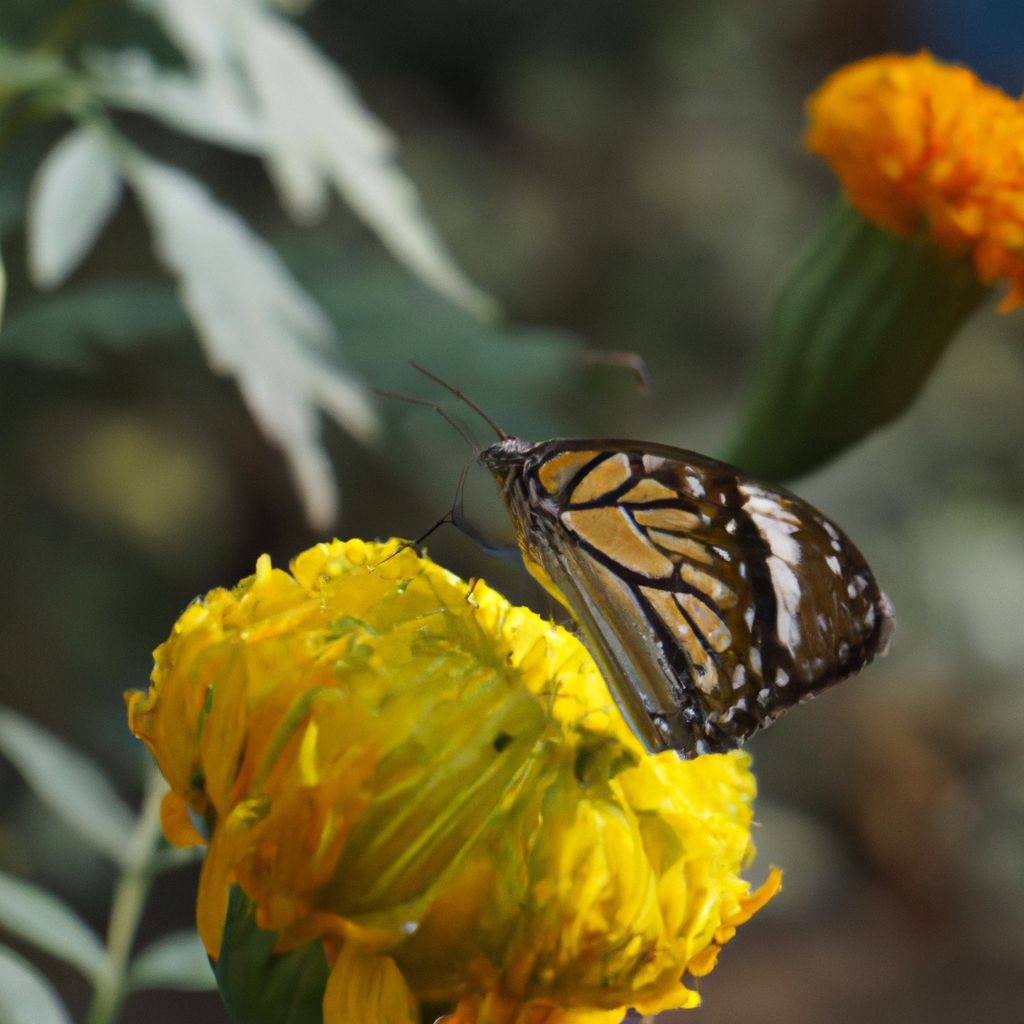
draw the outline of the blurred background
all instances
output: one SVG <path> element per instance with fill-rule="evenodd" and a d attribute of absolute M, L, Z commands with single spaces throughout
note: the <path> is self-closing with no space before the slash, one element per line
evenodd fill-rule
<path fill-rule="evenodd" d="M 534 439 L 572 435 L 634 436 L 714 453 L 741 404 L 779 285 L 836 196 L 831 174 L 801 150 L 804 100 L 837 65 L 872 53 L 928 47 L 1018 96 L 1024 86 L 1024 14 L 1016 4 L 862 0 L 559 1 L 397 0 L 387 4 L 314 2 L 299 24 L 354 80 L 364 101 L 399 137 L 403 164 L 462 269 L 501 303 L 505 318 L 489 326 L 446 302 L 410 275 L 340 203 L 318 226 L 299 230 L 284 217 L 258 162 L 177 136 L 136 115 L 123 122 L 142 146 L 192 170 L 271 242 L 337 325 L 341 360 L 368 384 L 443 399 L 406 365 L 413 358 L 465 390 L 510 432 Z M 854 680 L 794 713 L 750 744 L 760 782 L 757 881 L 773 862 L 785 868 L 785 892 L 739 934 L 701 987 L 703 1024 L 1018 1020 L 1024 990 L 1024 314 L 996 315 L 993 302 L 968 324 L 911 414 L 794 488 L 842 524 L 868 558 L 898 611 L 891 655 Z M 137 205 L 127 201 L 67 288 L 44 296 L 27 283 L 22 215 L 32 170 L 68 124 L 51 122 L 6 134 L 0 167 L 0 230 L 9 279 L 7 318 L 17 342 L 0 345 L 0 700 L 92 754 L 136 801 L 144 758 L 126 730 L 121 691 L 146 686 L 153 650 L 194 595 L 248 574 L 264 550 L 279 564 L 324 535 L 308 526 L 281 452 L 263 438 L 231 381 L 212 375 L 151 248 Z M 428 408 L 380 402 L 386 432 L 371 448 L 324 424 L 342 493 L 336 536 L 418 536 L 447 511 L 472 450 Z M 112 870 L 53 822 L 6 763 L 0 763 L 0 867 L 58 891 L 102 930 Z M 555 611 L 520 567 L 491 558 L 450 526 L 429 537 L 430 555 L 464 576 L 482 575 L 513 599 Z M 225 1020 L 217 995 L 159 994 L 132 998 L 125 1021 Z M 149 936 L 192 921 L 195 877 L 182 871 L 160 880 L 143 928 Z M 467 475 L 465 514 L 488 539 L 507 544 L 512 536 L 488 475 L 474 466 Z M 32 43 L 65 4 L 4 0 L 0 30 L 13 43 Z M 646 397 L 626 371 L 576 364 L 578 348 L 634 351 L 646 359 L 656 390 Z M 88 34 L 97 43 L 157 45 L 119 4 L 106 4 Z M 130 281 L 144 290 L 146 317 L 117 301 L 73 302 Z M 79 1012 L 88 992 L 71 970 L 41 961 Z"/>

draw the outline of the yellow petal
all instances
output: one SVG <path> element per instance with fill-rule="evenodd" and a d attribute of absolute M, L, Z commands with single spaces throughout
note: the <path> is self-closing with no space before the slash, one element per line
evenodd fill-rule
<path fill-rule="evenodd" d="M 394 961 L 387 957 L 364 952 L 355 943 L 346 942 L 342 946 L 328 979 L 323 1002 L 323 1024 L 420 1024 L 418 1005 Z"/>
<path fill-rule="evenodd" d="M 164 829 L 174 842 L 198 841 L 188 810 L 199 813 L 212 832 L 199 886 L 197 921 L 208 952 L 218 955 L 230 886 L 237 883 L 254 903 L 256 924 L 277 933 L 276 953 L 319 940 L 333 965 L 325 1003 L 325 1021 L 393 1024 L 418 1021 L 419 1005 L 456 1005 L 459 1024 L 616 1024 L 628 1007 L 695 1006 L 698 996 L 679 982 L 685 973 L 710 969 L 722 942 L 772 894 L 770 883 L 753 895 L 741 874 L 752 856 L 750 829 L 754 782 L 746 754 L 710 756 L 683 763 L 671 755 L 647 756 L 622 721 L 592 660 L 580 641 L 478 582 L 469 585 L 398 543 L 335 542 L 304 551 L 285 574 L 261 557 L 256 573 L 231 590 L 217 589 L 186 610 L 157 655 L 151 688 L 128 699 L 131 730 L 150 747 L 173 789 L 164 804 Z"/>
<path fill-rule="evenodd" d="M 189 814 L 187 803 L 177 792 L 169 791 L 164 796 L 161 803 L 161 824 L 162 830 L 169 843 L 177 847 L 203 845 L 206 841 L 196 828 Z"/>

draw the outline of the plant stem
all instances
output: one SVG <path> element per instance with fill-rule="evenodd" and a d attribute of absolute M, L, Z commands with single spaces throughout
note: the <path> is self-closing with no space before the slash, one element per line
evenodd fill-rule
<path fill-rule="evenodd" d="M 122 865 L 122 873 L 115 889 L 107 934 L 107 959 L 105 969 L 97 979 L 92 1001 L 86 1017 L 86 1024 L 114 1024 L 126 993 L 127 966 L 133 942 L 153 876 L 153 859 L 160 832 L 160 804 L 167 785 L 155 771 L 150 779 L 140 816 L 128 845 Z"/>

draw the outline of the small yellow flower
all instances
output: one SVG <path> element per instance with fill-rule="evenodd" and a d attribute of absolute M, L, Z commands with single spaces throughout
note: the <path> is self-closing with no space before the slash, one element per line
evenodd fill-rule
<path fill-rule="evenodd" d="M 131 730 L 148 745 L 170 785 L 163 812 L 165 833 L 177 845 L 208 841 L 196 917 L 210 956 L 219 956 L 229 887 L 237 883 L 252 900 L 260 927 L 276 932 L 279 953 L 319 940 L 331 965 L 323 1005 L 325 1024 L 416 1024 L 421 1004 L 453 1006 L 450 1024 L 614 1024 L 631 1005 L 645 1012 L 696 1005 L 699 997 L 681 979 L 709 972 L 721 946 L 779 888 L 777 871 L 754 893 L 739 874 L 753 856 L 750 828 L 754 781 L 742 752 L 681 762 L 672 754 L 646 755 L 621 720 L 591 659 L 577 639 L 477 582 L 469 585 L 409 549 L 354 540 L 318 545 L 294 559 L 291 574 L 272 568 L 266 555 L 234 590 L 215 590 L 186 610 L 156 655 L 151 688 L 127 695 Z"/>
<path fill-rule="evenodd" d="M 876 223 L 900 235 L 928 234 L 942 249 L 971 257 L 977 277 L 986 285 L 1004 277 L 1010 286 L 1001 308 L 1006 310 L 1024 302 L 1024 106 L 1001 91 L 983 83 L 967 69 L 942 63 L 923 51 L 913 56 L 887 55 L 862 60 L 834 73 L 810 100 L 806 147 L 830 163 L 853 206 Z"/>

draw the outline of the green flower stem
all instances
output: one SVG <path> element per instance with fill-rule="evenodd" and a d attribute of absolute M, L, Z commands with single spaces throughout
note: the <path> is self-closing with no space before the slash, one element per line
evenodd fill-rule
<path fill-rule="evenodd" d="M 991 290 L 978 281 L 968 259 L 950 255 L 928 241 L 901 237 L 877 227 L 841 200 L 789 278 L 776 303 L 773 322 L 737 432 L 722 455 L 754 476 L 780 481 L 813 470 L 873 430 L 895 418 L 913 401 L 957 331 Z"/>
<path fill-rule="evenodd" d="M 154 771 L 150 779 L 140 816 L 125 853 L 122 874 L 115 889 L 107 934 L 107 958 L 105 969 L 97 978 L 92 1001 L 86 1019 L 86 1024 L 114 1024 L 126 994 L 127 967 L 132 946 L 154 873 L 154 861 L 160 834 L 160 807 L 166 784 L 160 775 Z"/>

